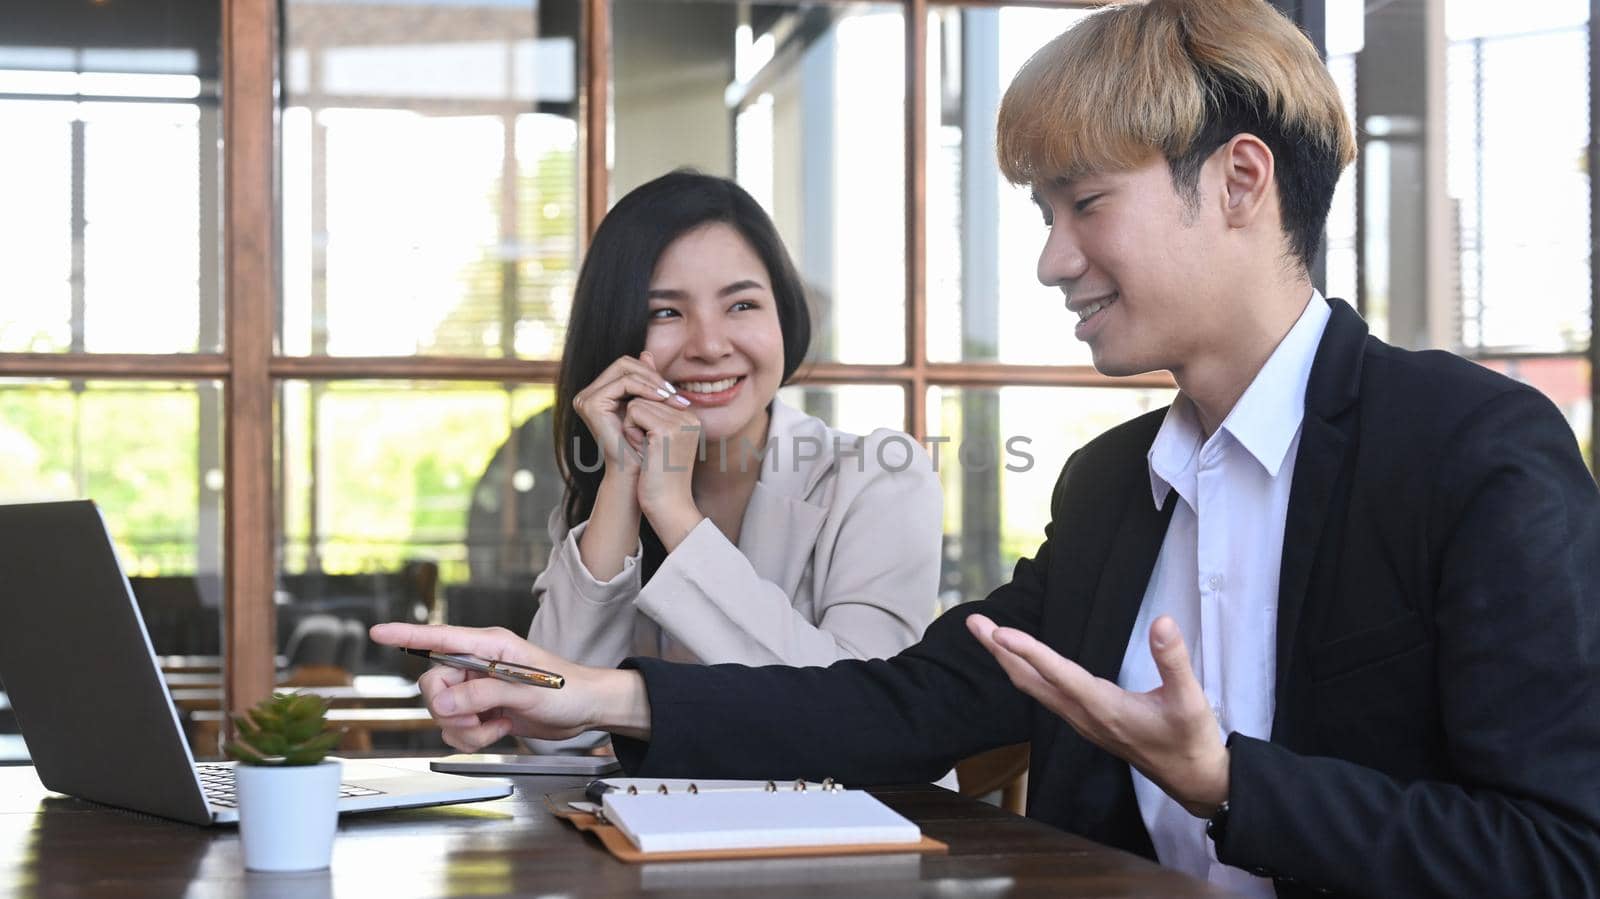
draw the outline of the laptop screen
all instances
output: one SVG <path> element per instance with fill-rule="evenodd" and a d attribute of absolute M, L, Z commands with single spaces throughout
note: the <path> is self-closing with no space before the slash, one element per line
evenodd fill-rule
<path fill-rule="evenodd" d="M 133 596 L 98 508 L 87 501 L 0 505 L 0 675 L 41 782 L 49 789 L 95 801 L 200 824 L 212 821 L 192 767 L 193 761 Z"/>

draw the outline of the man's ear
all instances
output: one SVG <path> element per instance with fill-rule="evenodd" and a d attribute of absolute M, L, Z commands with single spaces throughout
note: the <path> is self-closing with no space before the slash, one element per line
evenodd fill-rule
<path fill-rule="evenodd" d="M 1235 136 L 1217 152 L 1217 160 L 1221 167 L 1221 179 L 1224 221 L 1231 228 L 1245 228 L 1258 221 L 1268 207 L 1267 199 L 1275 193 L 1274 176 L 1274 160 L 1271 150 L 1257 137 L 1246 132 Z"/>

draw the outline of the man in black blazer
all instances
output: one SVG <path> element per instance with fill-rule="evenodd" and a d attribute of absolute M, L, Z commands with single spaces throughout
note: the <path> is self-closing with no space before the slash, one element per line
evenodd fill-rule
<path fill-rule="evenodd" d="M 1600 696 L 1596 572 L 1600 572 L 1600 501 L 1561 415 L 1539 394 L 1443 353 L 1403 353 L 1373 338 L 1350 308 L 1336 300 L 1312 373 L 1284 548 L 1278 634 L 1277 712 L 1269 741 L 1236 735 L 1230 742 L 1230 814 L 1216 852 L 1221 861 L 1279 878 L 1279 896 L 1312 895 L 1314 887 L 1353 895 L 1584 896 L 1600 890 Z M 1091 743 L 1051 709 L 1018 691 L 964 625 L 973 614 L 1030 634 L 1102 679 L 1115 680 L 1172 507 L 1154 509 L 1144 458 L 1163 416 L 1155 411 L 1110 431 L 1074 454 L 1057 483 L 1046 542 L 985 600 L 959 606 L 933 623 L 922 641 L 894 659 L 812 669 L 696 667 L 633 659 L 649 690 L 649 741 L 615 740 L 625 768 L 653 776 L 832 777 L 864 784 L 935 779 L 957 759 L 996 746 L 1031 740 L 1028 815 L 1103 843 L 1153 856 L 1125 761 Z"/>
<path fill-rule="evenodd" d="M 1059 476 L 1044 544 L 986 599 L 951 610 L 899 657 L 806 669 L 685 666 L 638 658 L 617 672 L 574 668 L 505 632 L 379 625 L 379 642 L 464 652 L 564 671 L 564 691 L 527 689 L 439 668 L 422 688 L 450 743 L 470 751 L 510 733 L 554 739 L 593 727 L 608 729 L 628 770 L 658 776 L 831 777 L 856 785 L 937 778 L 957 760 L 994 746 L 1031 741 L 1029 816 L 1250 892 L 1295 895 L 1600 895 L 1600 500 L 1564 419 L 1539 393 L 1442 352 L 1403 352 L 1374 339 L 1351 308 L 1316 294 L 1307 274 L 1338 175 L 1353 147 L 1333 86 L 1308 42 L 1260 0 L 1158 0 L 1100 12 L 1042 49 L 1016 77 L 1001 108 L 998 148 L 1003 172 L 1031 188 L 1050 228 L 1038 275 L 1061 289 L 1101 372 L 1172 371 L 1181 393 L 1172 407 L 1117 426 L 1075 453 Z"/>

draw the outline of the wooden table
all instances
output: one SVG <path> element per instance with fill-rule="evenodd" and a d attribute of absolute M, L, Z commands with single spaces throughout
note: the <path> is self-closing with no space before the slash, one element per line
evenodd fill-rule
<path fill-rule="evenodd" d="M 555 895 L 580 897 L 705 896 L 815 897 L 1002 896 L 1188 897 L 1233 895 L 1217 887 L 926 784 L 872 791 L 951 848 L 948 855 L 899 855 L 755 861 L 623 864 L 543 808 L 542 794 L 583 784 L 582 777 L 518 777 L 514 796 L 490 802 L 349 816 L 341 820 L 330 870 L 300 874 L 259 874 L 244 871 L 235 828 L 201 828 L 106 808 L 45 792 L 31 767 L 0 768 L 0 895 L 143 897 L 362 897 Z M 406 760 L 404 764 L 421 767 L 426 760 Z"/>

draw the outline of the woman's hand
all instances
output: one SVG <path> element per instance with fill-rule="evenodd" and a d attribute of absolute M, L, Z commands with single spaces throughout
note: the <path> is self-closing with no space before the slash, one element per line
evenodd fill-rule
<path fill-rule="evenodd" d="M 638 405 L 660 406 L 665 403 L 681 409 L 689 402 L 677 394 L 677 390 L 656 371 L 649 353 L 643 353 L 640 358 L 624 356 L 612 363 L 590 384 L 575 395 L 573 402 L 574 410 L 589 429 L 601 448 L 605 465 L 605 477 L 620 475 L 631 477 L 638 473 L 638 453 L 642 449 L 643 431 L 626 432 L 625 412 L 633 398 L 649 401 Z"/>
<path fill-rule="evenodd" d="M 701 423 L 697 417 L 683 408 L 662 403 L 631 403 L 623 414 L 626 432 L 643 434 L 636 490 L 637 504 L 668 552 L 673 551 L 704 517 L 694 501 L 692 489 L 693 469 L 700 457 Z"/>
<path fill-rule="evenodd" d="M 565 685 L 558 689 L 521 685 L 445 666 L 434 666 L 418 680 L 427 708 L 441 728 L 446 744 L 465 752 L 474 752 L 509 735 L 548 739 L 564 739 L 592 729 L 606 728 L 628 736 L 648 737 L 650 707 L 638 672 L 590 668 L 570 663 L 531 644 L 506 629 L 387 623 L 374 626 L 369 633 L 374 641 L 384 645 L 468 655 L 540 668 L 564 675 Z"/>

